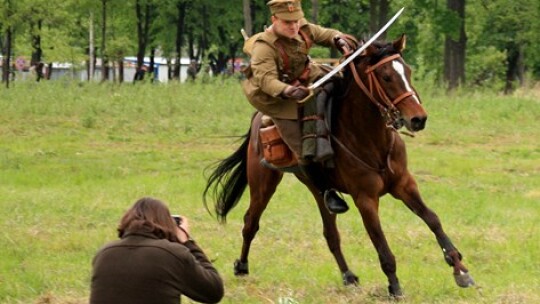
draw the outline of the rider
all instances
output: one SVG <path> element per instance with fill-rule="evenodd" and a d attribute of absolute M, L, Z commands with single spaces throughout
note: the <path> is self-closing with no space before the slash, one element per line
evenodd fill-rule
<path fill-rule="evenodd" d="M 348 210 L 346 202 L 336 194 L 335 190 L 331 189 L 329 182 L 321 166 L 313 161 L 311 157 L 302 157 L 302 132 L 298 118 L 298 102 L 306 98 L 310 93 L 306 86 L 327 73 L 322 67 L 310 62 L 308 54 L 312 43 L 329 47 L 336 47 L 341 50 L 346 47 L 352 50 L 356 48 L 358 42 L 351 36 L 345 35 L 334 29 L 325 28 L 308 22 L 305 18 L 301 6 L 301 0 L 273 0 L 266 3 L 271 12 L 272 25 L 263 32 L 255 35 L 247 41 L 243 50 L 251 56 L 249 69 L 246 74 L 248 78 L 243 84 L 244 92 L 251 104 L 259 111 L 271 117 L 277 126 L 284 141 L 297 156 L 302 170 L 324 198 L 325 203 L 329 211 L 335 213 L 342 213 Z"/>

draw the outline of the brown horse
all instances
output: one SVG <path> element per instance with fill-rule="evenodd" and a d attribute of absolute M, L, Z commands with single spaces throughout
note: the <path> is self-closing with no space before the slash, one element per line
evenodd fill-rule
<path fill-rule="evenodd" d="M 434 234 L 443 252 L 445 261 L 453 267 L 455 280 L 460 287 L 472 286 L 474 282 L 462 262 L 462 256 L 445 233 L 437 215 L 426 206 L 420 195 L 416 182 L 408 170 L 405 144 L 395 130 L 404 125 L 410 132 L 421 131 L 425 126 L 427 115 L 421 104 L 419 96 L 410 83 L 411 71 L 401 56 L 406 40 L 404 35 L 392 43 L 377 42 L 369 47 L 345 69 L 340 96 L 335 96 L 336 104 L 333 108 L 335 118 L 332 127 L 332 138 L 335 168 L 325 169 L 335 189 L 352 197 L 379 257 L 381 268 L 388 278 L 390 295 L 401 297 L 402 292 L 396 273 L 396 262 L 383 232 L 378 214 L 379 198 L 388 193 L 400 200 L 426 223 Z M 261 150 L 258 146 L 258 132 L 261 122 L 258 112 L 252 120 L 250 131 L 245 136 L 245 141 L 235 153 L 220 162 L 209 178 L 204 194 L 205 199 L 210 191 L 216 199 L 216 211 L 220 221 L 225 221 L 227 213 L 237 204 L 248 184 L 250 192 L 250 205 L 244 217 L 243 244 L 240 258 L 234 264 L 235 275 L 248 275 L 248 256 L 251 244 L 259 228 L 259 220 L 283 176 L 283 172 L 261 165 Z M 327 210 L 320 194 L 301 173 L 295 173 L 298 179 L 304 183 L 314 195 L 323 221 L 323 234 L 343 276 L 344 284 L 358 284 L 358 277 L 349 270 L 340 247 L 340 237 L 336 225 L 336 216 Z"/>

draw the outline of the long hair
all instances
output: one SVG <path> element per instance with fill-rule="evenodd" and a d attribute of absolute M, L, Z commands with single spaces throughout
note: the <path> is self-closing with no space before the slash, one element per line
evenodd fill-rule
<path fill-rule="evenodd" d="M 178 242 L 176 234 L 176 228 L 171 216 L 170 212 L 166 204 L 159 200 L 149 197 L 144 197 L 135 202 L 135 203 L 123 216 L 118 227 L 118 236 L 121 238 L 128 233 L 139 232 L 150 233 L 161 239 L 166 239 L 173 242 Z"/>

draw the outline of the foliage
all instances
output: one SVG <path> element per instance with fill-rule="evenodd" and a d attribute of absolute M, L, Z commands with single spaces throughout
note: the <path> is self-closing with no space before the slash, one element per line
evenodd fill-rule
<path fill-rule="evenodd" d="M 536 80 L 540 79 L 540 44 L 534 42 L 540 41 L 540 2 L 532 0 L 482 0 L 478 1 L 467 1 L 465 26 L 467 39 L 466 78 L 468 86 L 498 88 L 504 79 L 508 61 L 501 56 L 508 56 L 511 50 L 522 50 L 525 72 Z M 15 29 L 14 55 L 29 58 L 32 51 L 31 43 L 32 35 L 39 34 L 41 38 L 45 61 L 64 61 L 79 62 L 87 58 L 89 17 L 93 14 L 96 30 L 96 45 L 101 46 L 101 1 L 89 0 L 18 0 L 10 2 L 12 10 L 8 18 L 7 6 L 0 4 L 0 29 L 0 40 L 8 25 Z M 183 56 L 195 57 L 207 62 L 210 55 L 213 62 L 223 65 L 232 57 L 242 56 L 242 38 L 239 31 L 243 26 L 242 0 L 219 1 L 207 0 L 192 1 L 182 0 L 143 0 L 154 5 L 156 9 L 151 31 L 151 44 L 161 51 L 160 55 L 170 58 L 174 57 L 178 17 L 175 7 L 181 3 L 187 4 L 187 10 L 182 44 Z M 406 11 L 388 31 L 387 39 L 394 39 L 404 32 L 408 37 L 408 47 L 405 52 L 409 62 L 417 71 L 415 77 L 440 84 L 443 67 L 444 42 L 446 36 L 455 37 L 458 33 L 459 18 L 446 8 L 446 1 L 416 0 L 390 1 L 389 15 L 405 6 Z M 108 0 L 108 20 L 107 55 L 113 59 L 135 54 L 137 38 L 134 5 L 136 0 L 114 1 Z M 369 1 L 333 0 L 317 0 L 320 6 L 318 21 L 323 26 L 335 28 L 365 39 L 372 34 L 368 32 L 369 16 Z M 252 1 L 254 31 L 261 31 L 269 22 L 269 13 L 264 1 Z M 306 18 L 311 18 L 312 1 L 303 1 Z M 38 30 L 35 25 L 41 19 L 43 23 L 42 29 Z M 7 0 L 0 0 L 1 4 L 7 4 Z"/>

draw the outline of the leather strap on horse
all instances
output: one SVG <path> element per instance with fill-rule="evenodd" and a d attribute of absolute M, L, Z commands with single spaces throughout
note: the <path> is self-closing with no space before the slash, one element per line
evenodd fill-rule
<path fill-rule="evenodd" d="M 379 67 L 384 64 L 394 60 L 402 56 L 399 54 L 394 54 L 394 55 L 384 58 L 374 65 L 366 69 L 366 73 L 370 77 L 368 78 L 369 82 L 370 92 L 373 92 L 373 87 L 374 85 L 380 97 L 384 99 L 385 103 L 388 105 L 396 105 L 404 99 L 415 94 L 413 91 L 409 91 L 402 94 L 396 97 L 392 102 L 384 90 L 375 76 L 373 72 Z"/>
<path fill-rule="evenodd" d="M 417 94 L 413 91 L 409 91 L 402 94 L 397 97 L 392 101 L 385 92 L 374 73 L 375 70 L 382 65 L 401 57 L 401 54 L 395 54 L 381 60 L 374 65 L 367 68 L 365 72 L 368 77 L 369 90 L 363 83 L 359 76 L 354 63 L 352 61 L 349 65 L 356 83 L 364 92 L 369 98 L 371 102 L 375 104 L 378 107 L 380 112 L 388 119 L 392 119 L 392 117 L 397 110 L 395 106 L 400 102 L 406 98 Z M 382 103 L 377 101 L 373 94 L 375 90 L 380 98 L 382 99 Z"/>

